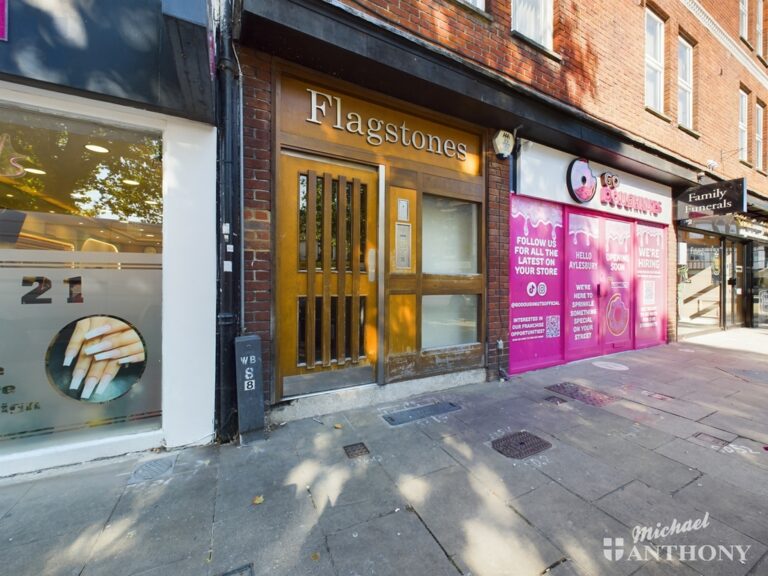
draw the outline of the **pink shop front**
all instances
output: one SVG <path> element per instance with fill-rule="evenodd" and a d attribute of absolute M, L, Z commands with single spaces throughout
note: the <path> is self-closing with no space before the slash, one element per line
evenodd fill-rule
<path fill-rule="evenodd" d="M 667 187 L 527 141 L 518 157 L 516 190 L 511 191 L 510 202 L 509 372 L 516 373 L 584 358 L 666 343 L 668 306 L 667 267 L 668 259 L 667 234 L 671 221 L 671 190 Z"/>

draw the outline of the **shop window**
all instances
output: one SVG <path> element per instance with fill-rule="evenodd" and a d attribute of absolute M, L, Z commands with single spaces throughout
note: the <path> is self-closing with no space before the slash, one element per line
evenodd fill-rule
<path fill-rule="evenodd" d="M 477 295 L 454 294 L 452 295 L 425 295 L 422 299 L 422 349 L 441 348 L 478 342 L 478 299 Z"/>
<path fill-rule="evenodd" d="M 748 94 L 741 89 L 739 92 L 739 113 L 738 124 L 739 146 L 738 150 L 739 160 L 746 162 L 748 158 Z"/>
<path fill-rule="evenodd" d="M 662 113 L 664 100 L 664 21 L 650 10 L 646 9 L 645 25 L 646 29 L 645 38 L 645 106 Z"/>
<path fill-rule="evenodd" d="M 163 238 L 162 141 L 159 133 L 117 127 L 93 121 L 4 106 L 0 108 L 0 339 L 4 344 L 2 383 L 5 396 L 0 421 L 0 453 L 15 449 L 9 439 L 29 439 L 28 444 L 54 442 L 65 436 L 81 439 L 101 436 L 105 431 L 160 427 L 161 296 Z"/>
<path fill-rule="evenodd" d="M 678 38 L 678 124 L 689 129 L 693 129 L 693 46 L 683 38 Z"/>
<path fill-rule="evenodd" d="M 429 195 L 423 195 L 423 258 L 422 269 L 425 274 L 457 275 L 478 273 L 478 208 L 476 204 L 460 200 Z"/>
<path fill-rule="evenodd" d="M 549 49 L 552 49 L 553 26 L 553 11 L 552 0 L 512 0 L 512 7 L 513 19 L 512 30 Z"/>

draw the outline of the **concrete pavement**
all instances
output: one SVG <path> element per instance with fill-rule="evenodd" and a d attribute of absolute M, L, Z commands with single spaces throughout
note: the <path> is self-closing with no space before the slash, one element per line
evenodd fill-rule
<path fill-rule="evenodd" d="M 509 381 L 468 385 L 401 401 L 284 423 L 275 423 L 268 439 L 249 446 L 211 446 L 166 453 L 139 454 L 58 470 L 0 480 L 0 572 L 11 575 L 201 575 L 238 574 L 299 576 L 406 575 L 509 575 L 514 576 L 683 575 L 763 576 L 768 574 L 768 330 L 735 330 L 674 344 L 518 375 Z M 521 460 L 509 459 L 493 449 L 491 441 L 525 430 L 548 442 L 552 447 Z M 458 410 L 394 427 L 382 416 L 437 402 L 453 402 Z M 349 459 L 342 447 L 363 441 L 369 454 Z M 577 392 L 578 400 L 546 388 L 565 382 L 572 383 L 556 390 Z"/>

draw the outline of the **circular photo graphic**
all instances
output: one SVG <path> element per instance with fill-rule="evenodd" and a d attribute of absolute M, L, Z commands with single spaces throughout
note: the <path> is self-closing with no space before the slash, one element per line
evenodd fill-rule
<path fill-rule="evenodd" d="M 569 193 L 573 199 L 580 203 L 586 203 L 592 200 L 596 192 L 597 186 L 597 181 L 591 169 L 587 160 L 581 159 L 575 159 L 570 163 L 567 173 L 567 186 Z"/>
<path fill-rule="evenodd" d="M 51 384 L 64 394 L 76 400 L 95 403 L 107 402 L 125 395 L 140 378 L 146 366 L 146 357 L 144 341 L 137 329 L 126 321 L 112 316 L 94 315 L 69 323 L 60 330 L 49 345 L 46 357 L 46 369 Z"/>

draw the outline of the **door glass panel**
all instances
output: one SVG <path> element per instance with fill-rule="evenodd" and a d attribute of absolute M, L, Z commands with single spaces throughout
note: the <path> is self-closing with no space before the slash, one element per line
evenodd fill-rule
<path fill-rule="evenodd" d="M 422 349 L 445 347 L 478 342 L 478 295 L 458 295 L 425 295 L 422 299 Z"/>
<path fill-rule="evenodd" d="M 478 209 L 476 203 L 424 194 L 423 199 L 422 214 L 422 269 L 424 274 L 437 274 L 454 275 L 478 273 Z"/>
<path fill-rule="evenodd" d="M 725 288 L 726 292 L 726 319 L 727 325 L 743 325 L 744 323 L 744 247 L 742 244 L 728 240 L 726 243 L 726 259 L 725 276 L 727 280 Z"/>
<path fill-rule="evenodd" d="M 722 269 L 720 251 L 720 239 L 716 236 L 681 230 L 678 245 L 678 326 L 680 337 L 704 330 L 720 327 Z"/>
<path fill-rule="evenodd" d="M 768 245 L 755 244 L 753 248 L 753 324 L 756 327 L 768 328 Z"/>

